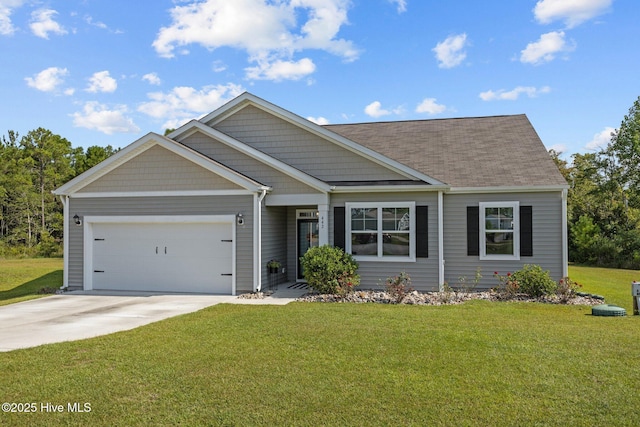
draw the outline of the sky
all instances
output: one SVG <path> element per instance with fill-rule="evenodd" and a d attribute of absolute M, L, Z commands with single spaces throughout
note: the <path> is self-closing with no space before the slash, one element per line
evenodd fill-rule
<path fill-rule="evenodd" d="M 246 91 L 319 124 L 329 124 L 526 114 L 547 148 L 570 155 L 595 151 L 606 144 L 640 94 L 640 19 L 640 3 L 633 0 L 203 0 L 0 0 L 0 136 L 13 129 L 21 136 L 41 126 L 69 140 L 74 147 L 105 146 L 124 147 L 150 132 L 161 133 L 203 116 Z"/>

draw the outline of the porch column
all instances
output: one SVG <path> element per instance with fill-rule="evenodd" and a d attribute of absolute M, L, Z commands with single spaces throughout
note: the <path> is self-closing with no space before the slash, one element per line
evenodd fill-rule
<path fill-rule="evenodd" d="M 320 246 L 329 244 L 329 204 L 318 204 L 318 219 L 319 235 L 318 239 Z"/>
<path fill-rule="evenodd" d="M 443 191 L 438 191 L 438 269 L 439 287 L 439 291 L 442 291 L 444 287 L 445 277 L 445 270 L 444 247 L 444 208 Z"/>

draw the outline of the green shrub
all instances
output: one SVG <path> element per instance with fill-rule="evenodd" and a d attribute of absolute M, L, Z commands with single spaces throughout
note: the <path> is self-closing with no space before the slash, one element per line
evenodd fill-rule
<path fill-rule="evenodd" d="M 556 293 L 561 301 L 565 302 L 576 296 L 576 294 L 582 286 L 568 277 L 559 280 Z"/>
<path fill-rule="evenodd" d="M 340 248 L 325 245 L 318 247 L 310 248 L 300 259 L 303 270 L 303 275 L 311 289 L 323 294 L 345 294 L 351 292 L 355 286 L 359 285 L 360 277 L 356 272 L 358 267 L 357 263 L 350 254 L 346 253 Z"/>
<path fill-rule="evenodd" d="M 545 295 L 550 295 L 555 294 L 557 288 L 557 284 L 550 276 L 549 271 L 545 271 L 538 265 L 525 264 L 522 270 L 514 272 L 511 276 L 511 280 L 516 281 L 520 292 L 533 297 L 537 297 Z"/>
<path fill-rule="evenodd" d="M 411 286 L 411 279 L 409 275 L 403 271 L 399 275 L 392 278 L 391 277 L 386 279 L 385 286 L 387 293 L 393 298 L 396 303 L 401 303 L 405 297 L 409 294 L 415 290 Z"/>

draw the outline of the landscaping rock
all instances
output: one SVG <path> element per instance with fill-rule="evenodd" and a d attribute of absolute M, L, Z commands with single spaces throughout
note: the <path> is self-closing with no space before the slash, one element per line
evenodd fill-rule
<path fill-rule="evenodd" d="M 404 297 L 400 304 L 415 305 L 436 305 L 459 304 L 471 300 L 506 301 L 529 302 L 537 302 L 555 304 L 580 305 L 592 305 L 602 304 L 602 300 L 590 294 L 583 296 L 576 295 L 570 298 L 554 296 L 542 296 L 536 298 L 521 294 L 508 295 L 503 293 L 493 291 L 479 292 L 459 292 L 455 291 L 429 292 L 425 293 L 414 291 Z M 297 299 L 297 301 L 310 302 L 337 302 L 397 304 L 399 303 L 388 293 L 384 291 L 368 290 L 357 290 L 346 295 L 320 294 L 309 293 Z"/>

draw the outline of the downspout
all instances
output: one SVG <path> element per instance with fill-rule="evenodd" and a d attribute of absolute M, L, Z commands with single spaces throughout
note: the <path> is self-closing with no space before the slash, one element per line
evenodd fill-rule
<path fill-rule="evenodd" d="M 568 277 L 568 236 L 567 213 L 567 207 L 568 189 L 563 189 L 562 192 L 562 263 L 563 263 L 562 267 L 563 277 Z"/>
<path fill-rule="evenodd" d="M 68 212 L 69 196 L 65 195 L 60 195 L 60 200 L 63 206 L 63 283 L 61 289 L 68 289 L 69 260 L 69 214 Z"/>
<path fill-rule="evenodd" d="M 261 292 L 262 264 L 262 229 L 261 208 L 261 204 L 267 193 L 268 189 L 262 189 L 261 195 L 255 194 L 254 213 L 255 222 L 254 229 L 254 273 L 254 288 L 256 292 Z"/>
<path fill-rule="evenodd" d="M 444 248 L 444 227 L 443 210 L 443 191 L 438 191 L 438 271 L 439 291 L 443 291 L 444 287 L 445 277 L 445 271 Z"/>

